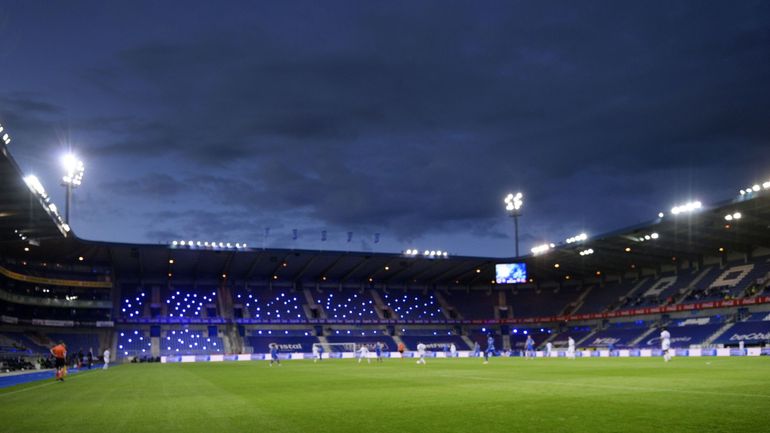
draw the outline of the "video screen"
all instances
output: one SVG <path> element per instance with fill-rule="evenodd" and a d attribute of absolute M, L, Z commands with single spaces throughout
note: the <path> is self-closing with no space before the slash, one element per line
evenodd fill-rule
<path fill-rule="evenodd" d="M 504 264 L 496 264 L 496 284 L 510 284 L 525 283 L 527 280 L 527 276 L 526 263 L 508 263 Z"/>

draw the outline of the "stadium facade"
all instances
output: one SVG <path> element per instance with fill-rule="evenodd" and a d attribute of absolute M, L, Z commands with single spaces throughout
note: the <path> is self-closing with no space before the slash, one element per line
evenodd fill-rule
<path fill-rule="evenodd" d="M 710 354 L 740 346 L 759 348 L 770 343 L 770 184 L 753 185 L 731 199 L 711 206 L 688 204 L 662 213 L 652 221 L 599 236 L 574 238 L 545 245 L 523 258 L 459 257 L 410 251 L 403 254 L 270 249 L 228 244 L 215 240 L 171 240 L 165 245 L 120 244 L 79 239 L 68 227 L 38 181 L 25 177 L 3 144 L 0 163 L 0 301 L 0 358 L 45 356 L 52 342 L 63 340 L 73 350 L 101 352 L 109 348 L 118 360 L 196 357 L 211 359 L 261 359 L 274 342 L 286 356 L 304 357 L 315 343 L 325 345 L 334 351 L 350 345 L 383 343 L 389 351 L 403 343 L 409 351 L 422 341 L 434 352 L 444 353 L 451 344 L 466 352 L 492 334 L 501 353 L 519 354 L 528 335 L 542 348 L 548 341 L 561 348 L 571 336 L 581 349 L 653 353 L 659 346 L 658 331 L 662 325 L 671 329 L 673 347 Z M 496 284 L 495 264 L 525 262 L 530 274 L 523 284 Z"/>

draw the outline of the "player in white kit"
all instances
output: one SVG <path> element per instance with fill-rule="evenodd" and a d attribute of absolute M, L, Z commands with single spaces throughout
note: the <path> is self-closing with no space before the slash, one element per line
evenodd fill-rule
<path fill-rule="evenodd" d="M 103 369 L 108 369 L 111 354 L 109 349 L 105 349 L 104 353 L 103 351 L 103 356 L 104 362 Z"/>
<path fill-rule="evenodd" d="M 450 354 L 452 358 L 458 357 L 457 356 L 457 349 L 454 343 L 453 342 L 450 346 Z"/>
<path fill-rule="evenodd" d="M 318 346 L 314 344 L 312 347 L 312 353 L 314 361 L 314 363 L 318 362 L 319 358 L 319 348 Z"/>
<path fill-rule="evenodd" d="M 546 358 L 550 358 L 551 356 L 553 346 L 551 342 L 547 342 L 546 345 L 546 349 L 545 356 Z"/>
<path fill-rule="evenodd" d="M 425 358 L 426 347 L 424 344 L 420 342 L 417 346 L 417 353 L 419 357 L 418 361 L 416 362 L 419 364 L 424 364 L 426 363 Z"/>
<path fill-rule="evenodd" d="M 571 359 L 575 359 L 575 343 L 574 339 L 570 336 L 569 338 L 568 336 L 568 341 L 567 358 Z"/>
<path fill-rule="evenodd" d="M 664 326 L 660 334 L 661 345 L 661 349 L 663 353 L 663 357 L 665 362 L 669 362 L 671 359 L 671 355 L 670 351 L 671 351 L 670 345 L 671 341 L 670 340 L 671 336 L 667 329 Z"/>
<path fill-rule="evenodd" d="M 371 363 L 371 360 L 368 355 L 369 355 L 369 351 L 368 347 L 364 344 L 362 344 L 359 350 L 359 354 L 358 363 L 362 363 L 360 362 L 364 359 L 366 359 L 368 363 Z"/>

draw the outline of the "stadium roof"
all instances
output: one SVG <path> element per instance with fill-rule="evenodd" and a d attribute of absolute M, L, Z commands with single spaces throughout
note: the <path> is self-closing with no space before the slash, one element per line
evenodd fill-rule
<path fill-rule="evenodd" d="M 0 241 L 25 240 L 37 241 L 43 239 L 61 239 L 68 234 L 61 222 L 57 213 L 51 209 L 45 199 L 31 189 L 23 179 L 21 170 L 11 157 L 5 145 L 0 144 L 0 150 L 2 154 L 0 158 L 0 181 L 3 185 L 0 189 Z"/>
<path fill-rule="evenodd" d="M 4 147 L 0 161 L 0 181 L 5 186 L 0 192 L 0 239 L 4 253 L 16 258 L 65 263 L 82 263 L 97 266 L 112 266 L 118 276 L 133 276 L 155 280 L 168 277 L 201 280 L 219 279 L 224 275 L 231 281 L 259 281 L 285 283 L 369 284 L 401 286 L 481 286 L 493 284 L 495 263 L 516 261 L 512 258 L 468 257 L 431 258 L 383 253 L 243 248 L 239 250 L 157 245 L 125 244 L 82 240 L 67 234 L 56 212 L 49 209 L 49 203 L 27 186 L 17 165 Z M 560 244 L 541 254 L 523 257 L 535 282 L 573 282 L 605 276 L 654 271 L 664 266 L 703 261 L 704 257 L 738 253 L 749 253 L 757 247 L 770 247 L 770 189 L 764 188 L 715 205 L 677 214 L 669 213 L 653 221 L 580 241 Z M 740 213 L 740 218 L 727 221 L 724 217 Z M 591 250 L 591 254 L 579 254 Z"/>

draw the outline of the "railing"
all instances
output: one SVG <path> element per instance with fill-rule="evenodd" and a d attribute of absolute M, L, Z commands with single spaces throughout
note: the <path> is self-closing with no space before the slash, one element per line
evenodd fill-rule
<path fill-rule="evenodd" d="M 0 265 L 0 274 L 4 275 L 5 277 L 19 281 L 37 284 L 56 286 L 88 288 L 112 288 L 113 286 L 112 282 L 106 281 L 93 281 L 73 280 L 41 277 L 22 274 L 12 271 Z"/>

